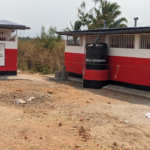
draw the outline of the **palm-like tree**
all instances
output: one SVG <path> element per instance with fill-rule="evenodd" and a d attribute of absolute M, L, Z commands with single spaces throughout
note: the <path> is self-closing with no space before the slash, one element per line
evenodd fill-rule
<path fill-rule="evenodd" d="M 76 22 L 75 20 L 74 27 L 70 21 L 71 27 L 73 29 L 71 29 L 67 27 L 62 31 L 74 31 L 81 30 L 81 26 L 83 25 L 81 21 L 77 20 Z M 77 36 L 73 36 L 73 40 L 76 45 L 76 43 L 78 37 Z"/>
<path fill-rule="evenodd" d="M 100 4 L 99 7 L 100 8 L 93 7 L 90 11 L 89 13 L 84 13 L 81 8 L 78 9 L 78 13 L 79 19 L 84 23 L 82 24 L 86 24 L 89 30 L 90 29 L 103 28 L 103 21 L 107 21 L 107 27 L 110 28 L 116 28 L 117 26 L 116 19 L 120 20 L 120 27 L 126 27 L 128 26 L 124 23 L 127 23 L 127 19 L 125 18 L 117 18 L 121 15 L 120 6 L 116 3 L 107 2 L 106 0 L 92 0 L 96 3 L 94 4 Z"/>
<path fill-rule="evenodd" d="M 81 21 L 77 20 L 76 22 L 75 20 L 74 27 L 70 21 L 71 27 L 73 29 L 71 29 L 68 27 L 65 28 L 64 31 L 74 31 L 81 30 L 81 26 L 83 25 Z"/>

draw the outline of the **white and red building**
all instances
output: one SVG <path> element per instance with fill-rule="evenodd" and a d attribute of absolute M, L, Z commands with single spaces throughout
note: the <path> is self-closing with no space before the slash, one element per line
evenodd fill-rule
<path fill-rule="evenodd" d="M 67 37 L 65 51 L 65 61 L 66 69 L 69 73 L 69 76 L 74 77 L 80 78 L 91 81 L 91 80 L 96 82 L 103 81 L 107 81 L 111 84 L 142 90 L 150 91 L 150 27 L 137 27 L 133 28 L 126 28 L 104 29 L 87 30 L 79 31 L 57 32 L 57 34 L 62 35 L 66 35 Z M 108 52 L 108 71 L 88 70 L 86 68 L 86 43 L 94 43 L 99 34 L 101 38 L 99 42 L 107 43 L 109 49 Z M 73 41 L 76 40 L 76 43 Z"/>
<path fill-rule="evenodd" d="M 0 20 L 0 75 L 17 75 L 17 57 L 18 45 L 18 41 L 17 30 L 21 30 L 30 29 L 30 28 L 23 25 L 22 25 L 12 22 L 5 20 Z"/>

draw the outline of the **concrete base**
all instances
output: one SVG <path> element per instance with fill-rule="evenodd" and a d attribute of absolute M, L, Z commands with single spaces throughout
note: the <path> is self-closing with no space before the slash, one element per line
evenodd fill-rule
<path fill-rule="evenodd" d="M 58 80 L 67 80 L 68 74 L 68 72 L 66 70 L 66 66 L 62 66 L 62 70 L 60 71 L 55 71 L 55 79 Z"/>
<path fill-rule="evenodd" d="M 55 78 L 55 76 L 44 76 L 46 77 L 50 80 L 57 81 L 67 81 L 67 79 Z"/>
<path fill-rule="evenodd" d="M 83 81 L 83 79 L 71 77 L 68 77 L 68 80 L 70 81 L 79 82 L 77 83 L 82 83 Z"/>
<path fill-rule="evenodd" d="M 55 71 L 55 78 L 57 79 L 61 79 L 62 77 L 62 72 L 60 71 Z"/>
<path fill-rule="evenodd" d="M 119 86 L 113 85 L 109 85 L 105 87 L 103 87 L 103 89 L 107 89 L 115 91 L 129 94 L 143 97 L 148 98 L 150 99 L 150 92 L 143 91 L 139 90 L 132 89 Z"/>
<path fill-rule="evenodd" d="M 24 80 L 37 81 L 42 81 L 42 79 L 36 77 L 28 76 L 30 75 L 25 75 L 17 74 L 19 75 L 7 76 L 8 75 L 4 76 L 0 76 L 0 80 Z"/>

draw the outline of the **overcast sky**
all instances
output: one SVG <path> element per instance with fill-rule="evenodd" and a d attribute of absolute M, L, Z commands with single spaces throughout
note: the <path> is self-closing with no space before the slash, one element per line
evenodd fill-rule
<path fill-rule="evenodd" d="M 70 22 L 71 20 L 73 24 L 75 22 L 74 21 L 78 20 L 77 13 L 77 8 L 81 6 L 80 5 L 83 0 L 0 0 L 1 4 L 0 13 L 0 19 L 7 20 L 17 23 L 25 25 L 31 27 L 31 30 L 21 31 L 18 32 L 18 35 L 24 37 L 22 36 L 27 36 L 34 37 L 38 34 L 40 34 L 40 30 L 42 25 L 44 25 L 47 31 L 50 26 L 56 26 L 58 31 L 60 31 L 66 27 L 66 26 L 70 27 Z M 126 17 L 128 20 L 128 26 L 132 27 L 133 25 L 134 27 L 134 22 L 133 18 L 135 17 L 139 17 L 138 24 L 138 26 L 150 26 L 149 12 L 150 10 L 150 0 L 107 0 L 113 2 L 117 2 L 121 7 L 122 15 L 119 17 Z M 94 3 L 90 0 L 85 0 L 86 4 L 86 9 L 87 11 L 91 9 L 94 5 Z"/>

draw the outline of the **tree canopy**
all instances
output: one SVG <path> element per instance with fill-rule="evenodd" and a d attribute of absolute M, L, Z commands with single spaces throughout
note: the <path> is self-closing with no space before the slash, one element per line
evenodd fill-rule
<path fill-rule="evenodd" d="M 93 0 L 94 4 L 95 2 L 95 7 L 92 8 L 89 12 L 85 13 L 85 11 L 86 3 L 83 1 L 80 7 L 79 9 L 78 7 L 78 16 L 80 20 L 82 23 L 82 25 L 86 25 L 88 29 L 92 29 L 103 28 L 104 24 L 103 23 L 105 20 L 107 23 L 107 28 L 116 28 L 117 26 L 116 20 L 120 20 L 120 27 L 127 27 L 126 23 L 128 22 L 126 18 L 122 17 L 123 18 L 118 18 L 121 14 L 120 8 L 122 8 L 116 2 L 112 3 L 105 0 Z"/>
<path fill-rule="evenodd" d="M 41 33 L 39 37 L 38 35 L 35 39 L 39 45 L 37 46 L 42 45 L 41 47 L 43 47 L 43 51 L 42 49 L 43 52 L 45 48 L 48 49 L 50 50 L 48 51 L 52 51 L 55 46 L 56 42 L 59 42 L 63 40 L 63 37 L 59 35 L 56 35 L 56 31 L 57 31 L 56 27 L 49 27 L 49 29 L 46 33 L 45 28 L 43 25 L 41 28 Z"/>
<path fill-rule="evenodd" d="M 74 31 L 81 30 L 82 22 L 78 20 L 76 22 L 75 20 L 74 27 L 70 21 L 71 27 L 73 29 L 71 29 L 68 27 L 65 28 L 64 31 L 72 31 L 73 30 Z"/>

